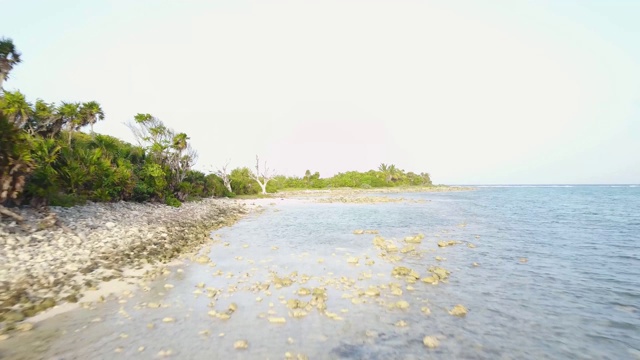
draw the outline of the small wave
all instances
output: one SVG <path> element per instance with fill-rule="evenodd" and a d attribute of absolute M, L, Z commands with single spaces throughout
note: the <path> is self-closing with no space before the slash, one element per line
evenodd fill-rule
<path fill-rule="evenodd" d="M 638 326 L 634 324 L 626 322 L 609 320 L 608 322 L 608 326 L 612 328 L 622 329 L 627 330 L 634 330 L 638 329 Z"/>

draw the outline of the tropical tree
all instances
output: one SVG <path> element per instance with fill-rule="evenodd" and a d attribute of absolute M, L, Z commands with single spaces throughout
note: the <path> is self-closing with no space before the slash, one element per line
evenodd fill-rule
<path fill-rule="evenodd" d="M 0 111 L 0 213 L 5 215 L 14 217 L 17 220 L 22 220 L 19 216 L 10 211 L 3 206 L 6 203 L 19 203 L 21 194 L 26 184 L 27 177 L 34 167 L 30 152 L 30 148 L 26 133 L 17 127 Z"/>
<path fill-rule="evenodd" d="M 11 39 L 2 37 L 4 38 L 0 38 L 0 89 L 2 89 L 3 82 L 9 78 L 9 74 L 15 65 L 21 62 L 21 54 L 17 50 Z"/>
<path fill-rule="evenodd" d="M 197 158 L 197 152 L 191 148 L 188 142 L 189 139 L 186 133 L 180 133 L 176 134 L 173 130 L 165 126 L 163 122 L 149 114 L 137 114 L 134 118 L 134 122 L 129 122 L 127 125 L 132 131 L 139 144 L 147 149 L 151 159 L 161 169 L 168 166 L 169 186 L 174 192 L 179 191 L 179 185 L 184 179 L 191 168 L 194 164 Z M 153 174 L 158 174 L 158 168 L 153 167 L 153 171 L 148 173 Z"/>
<path fill-rule="evenodd" d="M 10 92 L 5 91 L 3 96 L 0 100 L 0 110 L 2 110 L 9 121 L 13 123 L 16 128 L 21 129 L 28 122 L 30 117 L 33 112 L 32 105 L 28 102 L 26 100 L 25 96 L 20 91 Z"/>
<path fill-rule="evenodd" d="M 41 99 L 37 99 L 34 108 L 33 113 L 26 128 L 31 135 L 39 134 L 40 136 L 52 138 L 60 133 L 63 124 L 62 119 L 54 103 L 48 103 Z"/>
<path fill-rule="evenodd" d="M 62 102 L 61 106 L 58 109 L 58 113 L 62 120 L 62 124 L 67 126 L 68 136 L 68 143 L 70 146 L 73 133 L 77 128 L 80 122 L 79 103 L 72 103 Z"/>
<path fill-rule="evenodd" d="M 99 103 L 95 101 L 90 101 L 81 104 L 79 108 L 79 115 L 82 123 L 78 125 L 82 126 L 88 124 L 89 124 L 91 128 L 90 130 L 92 135 L 94 133 L 93 129 L 93 125 L 98 121 L 104 120 L 104 113 Z"/>

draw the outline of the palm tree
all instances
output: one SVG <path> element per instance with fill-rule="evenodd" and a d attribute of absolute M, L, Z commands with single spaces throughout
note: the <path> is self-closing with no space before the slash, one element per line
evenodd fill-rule
<path fill-rule="evenodd" d="M 9 121 L 13 123 L 16 128 L 21 129 L 26 124 L 33 113 L 32 105 L 28 102 L 26 100 L 25 96 L 20 91 L 10 92 L 5 91 L 3 96 L 0 100 L 0 108 L 7 117 Z"/>
<path fill-rule="evenodd" d="M 0 89 L 2 89 L 3 82 L 9 78 L 9 73 L 13 68 L 17 64 L 21 62 L 20 58 L 21 54 L 17 50 L 14 45 L 12 40 L 7 38 L 0 38 Z"/>
<path fill-rule="evenodd" d="M 60 120 L 61 118 L 58 114 L 54 103 L 48 103 L 41 99 L 37 99 L 34 108 L 33 114 L 28 125 L 28 132 L 32 134 L 39 134 L 42 136 L 55 136 L 60 130 Z"/>
<path fill-rule="evenodd" d="M 395 170 L 395 166 L 394 165 L 388 166 L 387 164 L 381 163 L 378 169 L 380 169 L 379 170 L 385 178 L 385 182 L 388 183 L 390 182 L 391 178 L 391 170 L 392 166 Z"/>
<path fill-rule="evenodd" d="M 388 167 L 388 177 L 389 181 L 386 182 L 392 181 L 394 182 L 397 180 L 397 176 L 399 173 L 399 172 L 395 165 L 394 166 L 393 164 Z"/>
<path fill-rule="evenodd" d="M 186 133 L 179 133 L 173 137 L 172 142 L 173 142 L 172 147 L 179 152 L 181 152 L 187 148 L 187 141 L 189 138 Z"/>
<path fill-rule="evenodd" d="M 79 125 L 80 120 L 79 107 L 79 103 L 69 103 L 63 102 L 58 109 L 58 113 L 62 118 L 62 123 L 67 125 L 68 135 L 68 144 L 70 145 L 73 132 Z"/>
<path fill-rule="evenodd" d="M 93 132 L 93 126 L 97 121 L 104 120 L 104 113 L 99 103 L 93 101 L 89 101 L 91 102 L 86 102 L 81 104 L 79 112 L 82 119 L 83 124 L 81 126 L 88 123 L 91 128 L 91 134 L 95 133 Z"/>

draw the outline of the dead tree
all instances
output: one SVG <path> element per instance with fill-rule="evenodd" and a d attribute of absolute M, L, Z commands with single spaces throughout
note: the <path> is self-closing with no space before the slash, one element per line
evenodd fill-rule
<path fill-rule="evenodd" d="M 267 167 L 266 160 L 261 171 L 259 164 L 259 158 L 256 154 L 256 163 L 255 172 L 251 172 L 251 177 L 259 184 L 262 190 L 262 194 L 267 194 L 266 189 L 267 184 L 269 180 L 271 180 L 274 176 L 274 172 Z"/>
<path fill-rule="evenodd" d="M 231 183 L 230 174 L 227 169 L 229 165 L 230 161 L 227 161 L 221 168 L 216 170 L 216 175 L 220 177 L 223 181 L 223 183 L 227 190 L 231 193 L 233 192 L 231 187 Z"/>

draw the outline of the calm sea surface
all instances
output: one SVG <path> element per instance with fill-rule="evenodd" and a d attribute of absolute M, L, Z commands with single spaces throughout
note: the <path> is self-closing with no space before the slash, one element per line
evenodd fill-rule
<path fill-rule="evenodd" d="M 418 201 L 374 204 L 327 204 L 276 200 L 261 214 L 248 216 L 233 227 L 218 231 L 221 241 L 207 250 L 215 266 L 188 262 L 171 268 L 171 274 L 149 284 L 149 292 L 139 291 L 125 303 L 112 299 L 92 310 L 79 309 L 46 321 L 30 334 L 0 342 L 0 353 L 10 358 L 84 359 L 157 358 L 169 350 L 172 358 L 187 359 L 284 359 L 286 352 L 305 355 L 313 359 L 640 359 L 640 187 L 577 186 L 573 187 L 482 187 L 474 191 L 447 193 L 415 193 L 390 195 Z M 382 259 L 372 242 L 375 235 L 353 235 L 354 229 L 375 229 L 402 247 L 404 237 L 421 233 L 426 236 L 415 252 L 406 254 L 396 263 Z M 290 299 L 310 300 L 296 292 L 302 288 L 327 288 L 327 309 L 342 319 L 333 319 L 313 309 L 303 318 L 292 318 L 284 302 Z M 421 283 L 409 284 L 390 275 L 395 266 L 406 266 L 425 276 L 434 264 L 452 271 L 448 282 L 435 285 Z M 295 271 L 292 285 L 277 289 L 273 284 L 267 292 L 256 289 L 256 284 L 268 283 L 274 275 L 287 276 Z M 198 282 L 223 291 L 214 305 L 207 296 L 193 293 Z M 216 319 L 207 314 L 212 308 L 222 312 L 233 302 L 238 309 L 229 320 Z M 456 303 L 466 306 L 468 314 L 460 319 L 447 313 Z M 421 343 L 425 334 L 437 337 L 441 346 L 429 350 Z M 443 248 L 436 246 L 439 240 L 459 240 L 461 244 Z M 402 295 L 392 295 L 387 290 L 392 282 L 401 285 Z M 388 306 L 402 299 L 411 305 L 405 311 Z M 362 295 L 372 285 L 382 290 L 379 297 Z M 247 340 L 250 348 L 237 351 L 232 345 L 238 340 Z M 285 317 L 285 324 L 269 323 L 268 317 Z M 150 301 L 167 305 L 157 310 L 146 307 Z M 162 323 L 164 317 L 173 317 L 175 322 Z M 420 310 L 426 306 L 432 312 L 427 316 Z M 166 282 L 175 286 L 165 290 Z"/>

